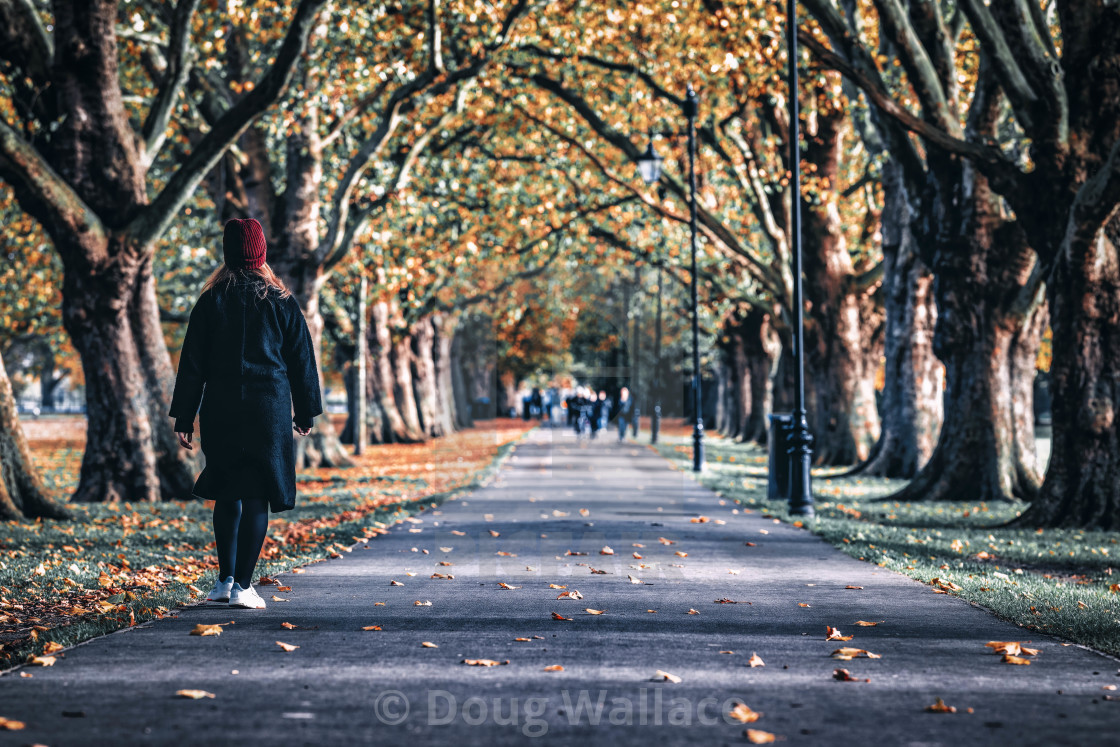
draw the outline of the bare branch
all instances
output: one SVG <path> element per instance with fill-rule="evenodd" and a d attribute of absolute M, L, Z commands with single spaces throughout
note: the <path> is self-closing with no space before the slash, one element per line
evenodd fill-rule
<path fill-rule="evenodd" d="M 179 0 L 175 6 L 163 82 L 140 132 L 144 147 L 141 157 L 145 170 L 151 166 L 164 142 L 168 125 L 176 103 L 189 78 L 191 63 L 191 48 L 189 42 L 191 23 L 200 0 Z"/>
<path fill-rule="evenodd" d="M 327 0 L 301 0 L 273 64 L 255 87 L 222 116 L 214 126 L 192 150 L 186 161 L 174 174 L 157 198 L 133 220 L 127 229 L 138 246 L 147 246 L 159 236 L 205 176 L 218 162 L 226 150 L 249 126 L 259 116 L 283 94 L 288 87 L 319 11 Z"/>

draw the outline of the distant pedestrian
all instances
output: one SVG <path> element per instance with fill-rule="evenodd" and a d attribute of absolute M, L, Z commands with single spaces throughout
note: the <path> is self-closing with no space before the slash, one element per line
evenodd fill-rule
<path fill-rule="evenodd" d="M 628 388 L 624 387 L 620 391 L 616 414 L 619 438 L 618 439 L 620 444 L 625 440 L 627 428 L 629 424 L 631 416 L 633 403 L 630 397 Z"/>
<path fill-rule="evenodd" d="M 311 432 L 314 417 L 322 413 L 321 394 L 310 334 L 299 304 L 266 263 L 266 243 L 261 225 L 254 219 L 227 221 L 224 231 L 224 264 L 210 276 L 191 314 L 181 354 L 170 412 L 181 447 L 191 450 L 196 413 L 200 415 L 201 446 L 207 462 L 192 491 L 196 497 L 215 501 L 213 519 L 219 575 L 205 599 L 244 608 L 263 609 L 266 605 L 251 583 L 266 534 L 269 508 L 276 513 L 294 508 L 296 496 L 294 430 L 303 437 Z"/>

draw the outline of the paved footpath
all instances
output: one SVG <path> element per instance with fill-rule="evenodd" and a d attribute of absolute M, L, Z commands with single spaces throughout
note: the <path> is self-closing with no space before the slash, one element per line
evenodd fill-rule
<path fill-rule="evenodd" d="M 578 445 L 569 433 L 542 429 L 529 434 L 491 486 L 425 514 L 337 560 L 280 577 L 292 590 L 263 612 L 197 605 L 167 619 L 74 647 L 53 667 L 0 676 L 0 715 L 28 722 L 24 732 L 0 732 L 0 744 L 343 744 L 513 744 L 544 740 L 586 744 L 745 744 L 744 725 L 724 720 L 721 714 L 737 701 L 764 715 L 751 726 L 793 744 L 1116 744 L 1120 707 L 1101 687 L 1120 683 L 1115 659 L 1023 631 L 953 597 L 839 553 L 805 531 L 739 512 L 645 447 L 604 441 Z M 1029 666 L 1009 666 L 984 646 L 990 640 L 1026 640 L 1042 650 Z M 869 650 L 882 658 L 837 662 L 830 653 L 843 645 Z M 190 637 L 195 624 L 230 622 L 220 637 Z M 173 695 L 181 688 L 209 690 L 216 699 L 186 700 Z M 938 696 L 959 709 L 954 715 L 924 712 Z M 827 624 L 856 637 L 847 644 L 824 640 Z M 558 599 L 552 584 L 581 592 L 580 600 Z M 859 682 L 834 681 L 835 668 L 846 667 Z M 509 662 L 488 668 L 461 663 L 465 658 Z M 653 681 L 658 670 L 678 676 L 680 683 Z M 855 627 L 856 620 L 884 621 L 876 627 Z M 286 654 L 276 640 L 300 646 Z M 753 652 L 765 667 L 747 666 Z"/>

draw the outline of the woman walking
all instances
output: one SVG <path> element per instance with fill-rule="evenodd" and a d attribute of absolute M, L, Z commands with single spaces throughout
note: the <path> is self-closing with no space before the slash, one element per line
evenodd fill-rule
<path fill-rule="evenodd" d="M 302 436 L 309 434 L 315 417 L 322 412 L 319 382 L 310 335 L 298 303 L 266 263 L 266 244 L 261 225 L 255 220 L 231 220 L 225 224 L 223 246 L 225 263 L 209 278 L 191 314 L 180 360 L 170 413 L 182 448 L 192 449 L 195 413 L 199 413 L 202 448 L 207 462 L 194 487 L 194 496 L 215 501 L 213 520 L 219 573 L 206 601 L 227 602 L 236 607 L 262 609 L 267 605 L 250 583 L 267 531 L 268 513 L 292 509 L 296 498 L 294 430 Z"/>

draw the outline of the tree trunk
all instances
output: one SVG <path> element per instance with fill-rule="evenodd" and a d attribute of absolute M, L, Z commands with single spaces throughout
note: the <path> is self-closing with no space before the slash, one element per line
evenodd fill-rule
<path fill-rule="evenodd" d="M 448 363 L 451 379 L 451 390 L 455 406 L 455 424 L 457 428 L 469 428 L 474 426 L 473 411 L 473 399 L 470 395 L 470 385 L 467 379 L 462 352 L 462 337 L 457 330 L 452 334 Z"/>
<path fill-rule="evenodd" d="M 1120 404 L 1120 279 L 1115 232 L 1111 231 L 1089 238 L 1071 237 L 1070 250 L 1059 262 L 1050 292 L 1053 357 L 1051 372 L 1053 399 L 1052 415 L 1053 433 L 1050 463 L 1040 495 L 1017 523 L 1029 526 L 1093 528 L 1108 531 L 1120 530 L 1120 444 L 1115 413 Z"/>
<path fill-rule="evenodd" d="M 389 325 L 390 315 L 388 302 L 380 301 L 371 305 L 371 315 L 369 327 L 369 342 L 370 360 L 368 370 L 368 405 L 370 412 L 370 435 L 372 443 L 413 442 L 418 440 L 409 430 L 398 408 L 394 394 L 395 378 L 392 357 L 392 337 Z"/>
<path fill-rule="evenodd" d="M 849 473 L 911 480 L 928 461 L 936 443 L 943 416 L 944 369 L 932 351 L 936 310 L 933 294 L 933 276 L 918 256 L 910 228 L 910 211 L 899 167 L 892 160 L 884 169 L 884 189 L 885 203 L 882 216 L 885 306 L 884 356 L 885 364 L 881 408 L 882 432 L 870 459 Z"/>
<path fill-rule="evenodd" d="M 10 521 L 25 518 L 40 518 L 65 519 L 72 518 L 71 514 L 61 505 L 50 499 L 38 475 L 34 470 L 29 448 L 20 425 L 13 391 L 2 360 L 0 358 L 0 520 Z"/>
<path fill-rule="evenodd" d="M 1040 337 L 1047 321 L 1047 310 L 1040 293 L 1029 299 L 1022 299 L 1022 278 L 1027 275 L 1035 257 L 1017 224 L 1004 222 L 986 182 L 965 164 L 963 179 L 972 181 L 970 198 L 959 201 L 961 214 L 944 218 L 944 226 L 958 226 L 958 240 L 937 247 L 934 264 L 937 309 L 934 349 L 946 368 L 945 418 L 935 450 L 911 484 L 890 499 L 902 501 L 945 500 L 995 501 L 1034 498 L 1041 483 L 1035 464 L 1033 429 L 1033 382 Z"/>
<path fill-rule="evenodd" d="M 766 444 L 769 422 L 767 416 L 774 411 L 774 387 L 778 369 L 778 361 L 781 354 L 781 342 L 771 323 L 769 313 L 753 308 L 746 316 L 740 331 L 747 368 L 750 389 L 749 398 L 749 411 L 740 440 Z"/>
<path fill-rule="evenodd" d="M 873 288 L 859 286 L 839 215 L 839 170 L 845 138 L 851 132 L 851 121 L 842 107 L 819 112 L 813 121 L 815 126 L 807 140 L 806 159 L 817 166 L 816 173 L 822 184 L 814 200 L 802 200 L 804 220 L 805 294 L 807 300 L 805 373 L 814 395 L 811 411 L 814 459 L 818 465 L 850 465 L 866 460 L 879 437 L 880 427 L 874 388 L 874 369 L 868 366 L 868 348 L 872 341 L 864 336 L 869 327 L 869 313 L 874 309 Z"/>
<path fill-rule="evenodd" d="M 319 193 L 322 176 L 322 163 L 318 135 L 317 107 L 308 105 L 293 127 L 287 141 L 287 180 L 285 192 L 276 198 L 277 208 L 274 212 L 272 224 L 280 224 L 270 243 L 270 265 L 284 281 L 300 303 L 311 337 L 322 390 L 325 386 L 322 353 L 323 319 L 320 311 L 319 292 L 326 279 L 323 266 L 316 256 L 319 243 L 320 200 Z M 324 412 L 315 418 L 312 433 L 296 441 L 296 468 L 337 467 L 351 467 L 355 463 L 341 442 L 328 413 Z M 249 170 L 255 178 L 267 173 L 267 168 L 250 163 Z"/>
<path fill-rule="evenodd" d="M 434 358 L 435 332 L 431 319 L 425 318 L 413 325 L 409 338 L 412 385 L 412 390 L 418 413 L 421 429 L 426 437 L 439 437 L 445 435 L 444 424 L 439 412 L 440 406 L 436 366 Z"/>
<path fill-rule="evenodd" d="M 125 262 L 123 253 L 115 272 L 90 274 L 68 271 L 64 277 L 62 311 L 64 325 L 81 358 L 85 380 L 87 411 L 87 442 L 83 457 L 79 486 L 72 500 L 76 502 L 128 501 L 157 501 L 162 497 L 160 472 L 161 430 L 172 431 L 172 424 L 166 413 L 168 400 L 159 387 L 152 389 L 140 353 L 146 344 L 157 344 L 152 340 L 141 339 L 133 322 L 134 290 L 138 282 L 139 262 Z M 188 490 L 168 496 L 181 499 L 189 496 Z M 157 352 L 147 350 L 146 357 L 154 358 Z"/>
<path fill-rule="evenodd" d="M 458 428 L 457 402 L 454 393 L 452 350 L 455 323 L 452 317 L 441 314 L 432 315 L 431 321 L 435 335 L 433 350 L 433 356 L 436 372 L 437 411 L 443 436 L 452 433 Z"/>
<path fill-rule="evenodd" d="M 407 439 L 411 442 L 426 441 L 427 435 L 421 423 L 415 395 L 415 388 L 412 372 L 412 358 L 411 339 L 409 335 L 401 334 L 391 341 L 390 358 L 393 377 L 393 396 L 406 429 Z"/>

